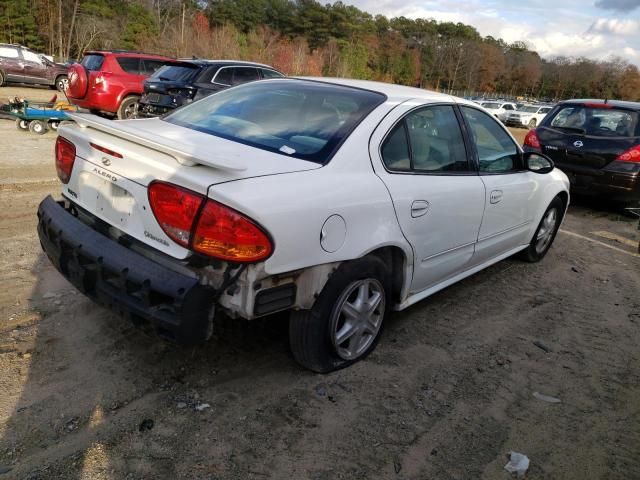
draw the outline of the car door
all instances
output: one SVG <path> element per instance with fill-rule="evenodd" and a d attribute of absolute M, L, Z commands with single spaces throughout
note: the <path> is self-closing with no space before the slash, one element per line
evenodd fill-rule
<path fill-rule="evenodd" d="M 461 106 L 461 111 L 466 123 L 473 149 L 477 159 L 479 176 L 485 187 L 484 212 L 478 236 L 473 264 L 479 264 L 529 242 L 528 236 L 536 205 L 536 196 L 540 190 L 539 179 L 536 174 L 524 169 L 521 152 L 517 144 L 503 126 L 491 116 L 471 106 Z"/>
<path fill-rule="evenodd" d="M 389 190 L 400 226 L 414 253 L 414 269 L 410 293 L 416 293 L 447 279 L 464 270 L 472 259 L 484 208 L 485 188 L 469 158 L 460 124 L 460 118 L 455 106 L 448 104 L 426 105 L 418 101 L 404 103 L 395 109 L 377 128 L 370 140 L 370 153 L 376 173 L 383 181 Z"/>
<path fill-rule="evenodd" d="M 53 82 L 48 77 L 48 70 L 47 66 L 40 57 L 39 55 L 29 50 L 23 48 L 21 51 L 24 62 L 24 70 L 23 74 L 25 83 L 40 84 L 48 84 Z"/>

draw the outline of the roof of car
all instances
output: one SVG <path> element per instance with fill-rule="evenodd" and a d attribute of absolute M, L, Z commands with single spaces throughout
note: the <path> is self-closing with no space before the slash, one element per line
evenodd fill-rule
<path fill-rule="evenodd" d="M 570 99 L 559 102 L 559 104 L 584 104 L 588 103 L 601 104 L 605 103 L 614 107 L 619 107 L 636 110 L 640 110 L 640 102 L 636 102 L 616 100 L 592 99 Z"/>
<path fill-rule="evenodd" d="M 269 65 L 255 62 L 240 60 L 218 59 L 211 59 L 189 58 L 180 58 L 176 60 L 179 62 L 190 63 L 204 66 L 205 65 L 210 65 L 214 64 L 227 65 L 250 66 L 256 66 L 270 69 L 275 70 L 275 68 Z"/>
<path fill-rule="evenodd" d="M 139 57 L 156 58 L 165 60 L 174 58 L 152 53 L 147 53 L 138 51 L 118 50 L 91 50 L 86 52 L 85 50 L 84 55 L 92 55 L 90 54 L 99 55 L 109 55 L 128 56 Z"/>
<path fill-rule="evenodd" d="M 390 99 L 407 100 L 415 98 L 436 101 L 450 101 L 454 100 L 466 104 L 475 105 L 473 102 L 441 93 L 423 89 L 387 83 L 372 81 L 341 78 L 321 77 L 294 77 L 298 79 L 329 83 L 368 90 L 384 94 Z"/>

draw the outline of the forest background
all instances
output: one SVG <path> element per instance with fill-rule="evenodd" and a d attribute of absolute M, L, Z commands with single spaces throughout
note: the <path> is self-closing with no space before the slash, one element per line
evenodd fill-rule
<path fill-rule="evenodd" d="M 619 57 L 598 60 L 560 56 L 544 59 L 531 48 L 526 38 L 512 44 L 490 36 L 484 37 L 472 26 L 429 19 L 389 18 L 368 13 L 339 1 L 332 4 L 323 4 L 312 0 L 0 0 L 0 42 L 18 43 L 55 56 L 58 62 L 81 58 L 84 51 L 91 49 L 131 49 L 183 57 L 246 59 L 269 64 L 289 75 L 333 76 L 377 80 L 443 91 L 461 95 L 495 94 L 550 99 L 575 98 L 611 98 L 640 100 L 640 73 L 636 66 Z"/>

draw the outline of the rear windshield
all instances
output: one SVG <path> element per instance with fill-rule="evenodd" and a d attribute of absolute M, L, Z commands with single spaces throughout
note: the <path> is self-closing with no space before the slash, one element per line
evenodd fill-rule
<path fill-rule="evenodd" d="M 560 108 L 551 122 L 549 126 L 562 130 L 573 131 L 591 136 L 608 137 L 627 137 L 638 136 L 640 132 L 638 121 L 638 112 L 623 109 L 590 107 L 583 105 L 567 105 Z"/>
<path fill-rule="evenodd" d="M 96 54 L 89 54 L 82 59 L 81 64 L 89 71 L 99 71 L 101 68 L 104 61 L 104 56 Z"/>
<path fill-rule="evenodd" d="M 165 81 L 178 81 L 182 82 L 191 80 L 199 71 L 200 69 L 197 65 L 185 64 L 167 64 L 158 69 L 150 78 Z"/>
<path fill-rule="evenodd" d="M 482 106 L 489 109 L 499 109 L 501 106 L 501 104 L 497 103 L 483 103 Z"/>
<path fill-rule="evenodd" d="M 168 122 L 266 150 L 318 163 L 324 163 L 329 160 L 337 148 L 361 120 L 386 99 L 385 95 L 359 89 L 308 81 L 288 80 L 272 80 L 268 82 L 257 82 L 249 83 L 223 91 L 175 111 L 163 119 Z"/>

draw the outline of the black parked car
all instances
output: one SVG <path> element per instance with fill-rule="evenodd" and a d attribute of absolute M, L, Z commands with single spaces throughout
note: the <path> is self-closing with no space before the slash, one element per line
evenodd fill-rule
<path fill-rule="evenodd" d="M 594 100 L 568 100 L 558 104 L 550 111 L 537 128 L 527 134 L 524 144 L 525 150 L 542 152 L 552 158 L 558 168 L 562 169 L 570 179 L 572 192 L 580 194 L 600 195 L 612 201 L 632 206 L 640 206 L 640 103 L 620 101 Z"/>
<path fill-rule="evenodd" d="M 144 84 L 144 94 L 139 102 L 138 117 L 151 117 L 161 115 L 184 104 L 200 99 L 221 90 L 240 84 L 262 79 L 283 77 L 284 75 L 270 66 L 251 62 L 220 60 L 181 60 L 169 63 L 157 70 Z"/>

